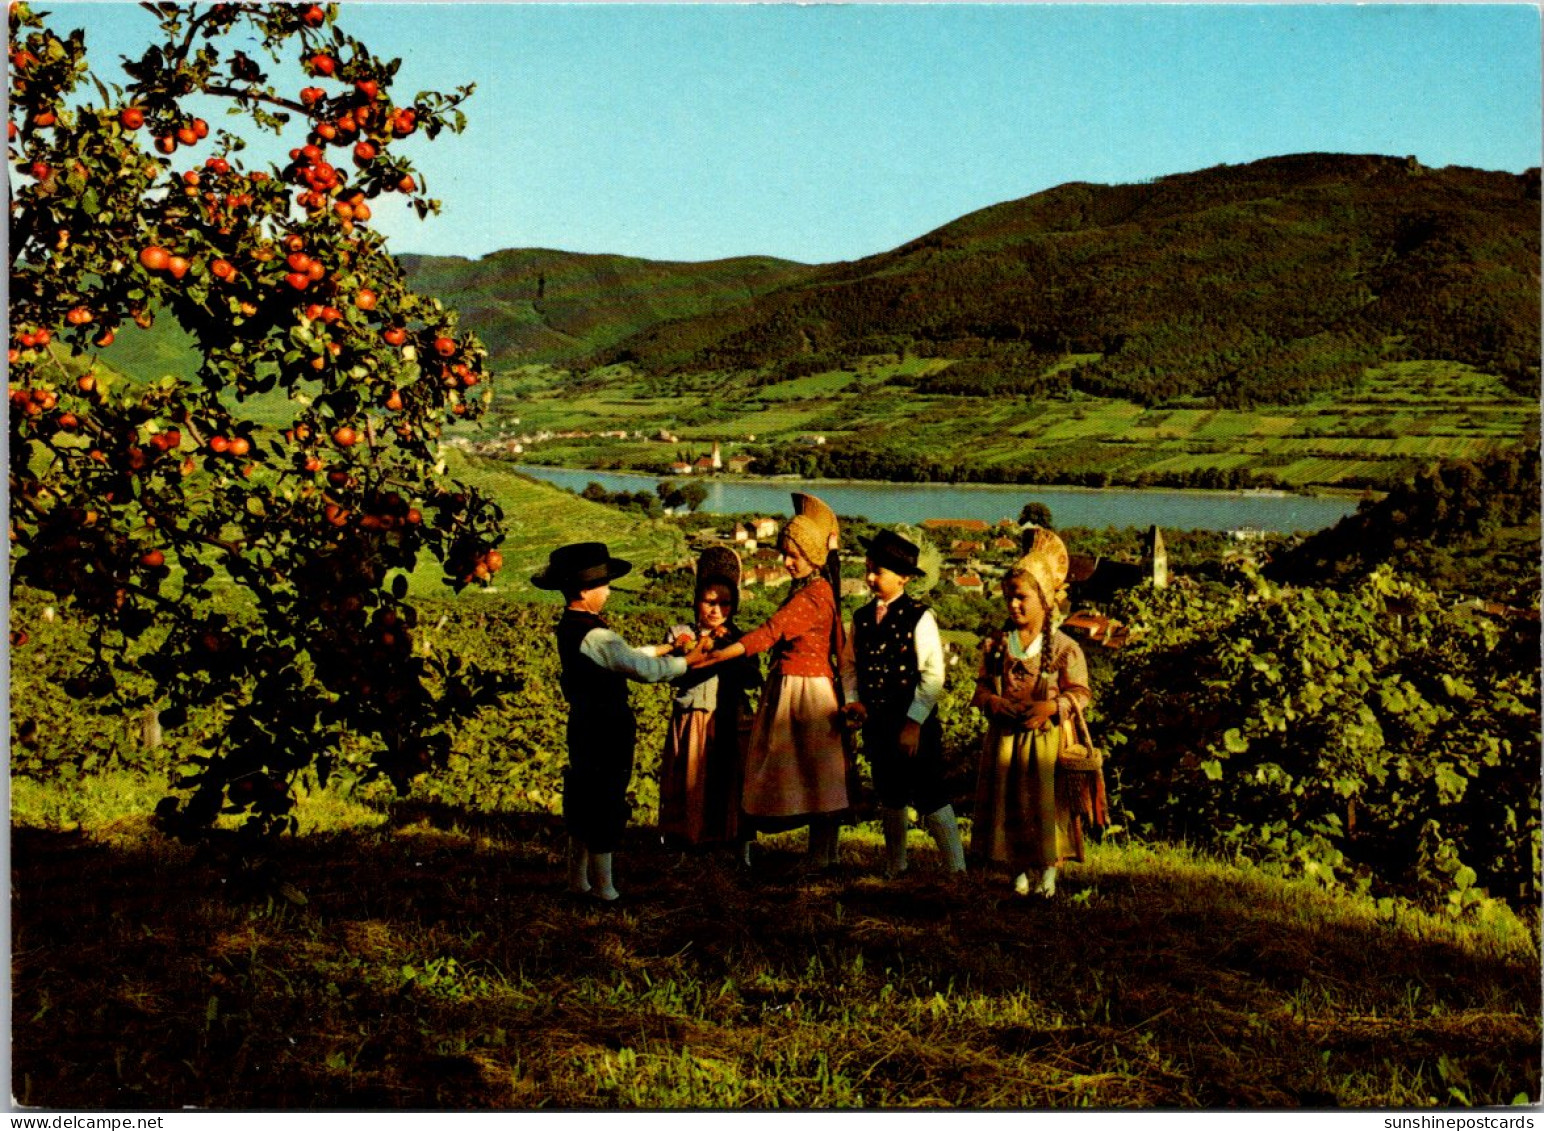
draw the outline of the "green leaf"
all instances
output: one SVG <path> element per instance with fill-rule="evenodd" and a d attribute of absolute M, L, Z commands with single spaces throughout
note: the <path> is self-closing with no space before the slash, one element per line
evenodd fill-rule
<path fill-rule="evenodd" d="M 1440 678 L 1444 690 L 1450 697 L 1466 701 L 1474 698 L 1476 691 L 1473 686 L 1461 678 L 1456 678 L 1444 672 Z"/>
<path fill-rule="evenodd" d="M 1249 749 L 1249 741 L 1238 728 L 1230 728 L 1223 736 L 1225 749 L 1231 754 L 1243 754 Z"/>
<path fill-rule="evenodd" d="M 1459 800 L 1466 790 L 1468 779 L 1462 774 L 1457 772 L 1451 764 L 1444 762 L 1436 764 L 1434 775 L 1439 795 L 1443 800 L 1449 802 Z"/>
<path fill-rule="evenodd" d="M 1220 781 L 1223 775 L 1223 770 L 1221 762 L 1216 759 L 1209 759 L 1201 763 L 1201 767 L 1207 778 L 1213 781 Z"/>
<path fill-rule="evenodd" d="M 1396 686 L 1385 686 L 1380 692 L 1379 700 L 1380 704 L 1385 710 L 1396 714 L 1401 713 L 1408 709 L 1409 703 L 1400 689 Z"/>

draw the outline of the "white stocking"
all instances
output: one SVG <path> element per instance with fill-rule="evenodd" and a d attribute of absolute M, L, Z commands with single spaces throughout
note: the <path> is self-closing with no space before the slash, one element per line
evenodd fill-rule
<path fill-rule="evenodd" d="M 966 872 L 966 863 L 957 820 L 951 805 L 946 805 L 924 817 L 924 824 L 935 841 L 944 857 L 948 873 L 957 874 Z"/>
<path fill-rule="evenodd" d="M 593 895 L 603 900 L 609 901 L 617 899 L 619 894 L 613 885 L 612 872 L 613 853 L 591 853 L 590 858 L 591 891 Z"/>

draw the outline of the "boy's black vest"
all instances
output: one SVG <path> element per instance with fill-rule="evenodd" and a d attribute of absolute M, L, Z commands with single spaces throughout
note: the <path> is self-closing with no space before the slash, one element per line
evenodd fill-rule
<path fill-rule="evenodd" d="M 582 654 L 580 649 L 586 636 L 594 629 L 606 627 L 606 623 L 599 615 L 567 609 L 555 627 L 561 668 L 560 685 L 569 706 L 569 732 L 593 732 L 608 729 L 632 730 L 627 681 L 624 675 L 606 670 Z"/>
<path fill-rule="evenodd" d="M 903 593 L 890 604 L 883 621 L 876 624 L 877 601 L 860 608 L 854 615 L 853 625 L 854 637 L 853 648 L 857 671 L 859 700 L 871 711 L 905 711 L 910 705 L 920 677 L 919 666 L 915 645 L 915 629 L 928 606 Z"/>

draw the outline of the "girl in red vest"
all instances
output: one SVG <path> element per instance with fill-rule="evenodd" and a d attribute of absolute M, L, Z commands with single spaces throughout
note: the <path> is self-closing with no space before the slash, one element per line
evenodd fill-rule
<path fill-rule="evenodd" d="M 839 646 L 839 613 L 833 585 L 822 573 L 834 548 L 836 526 L 829 509 L 822 504 L 795 515 L 781 532 L 779 548 L 792 581 L 790 595 L 768 621 L 726 648 L 714 650 L 712 663 L 770 652 L 773 662 L 753 724 L 744 769 L 742 807 L 751 824 L 772 828 L 801 823 L 809 825 L 808 858 L 813 868 L 829 868 L 836 860 L 840 814 L 849 808 L 848 765 L 840 724 L 840 707 L 832 660 Z"/>

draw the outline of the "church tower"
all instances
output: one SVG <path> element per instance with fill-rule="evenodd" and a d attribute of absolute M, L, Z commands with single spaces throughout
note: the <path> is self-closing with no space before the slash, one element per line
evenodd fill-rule
<path fill-rule="evenodd" d="M 1157 588 L 1166 588 L 1169 580 L 1169 572 L 1165 545 L 1159 527 L 1153 524 L 1149 531 L 1147 541 L 1147 560 L 1150 567 L 1150 577 L 1152 585 Z"/>

